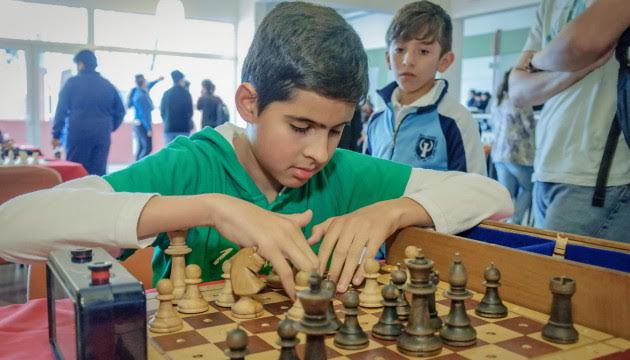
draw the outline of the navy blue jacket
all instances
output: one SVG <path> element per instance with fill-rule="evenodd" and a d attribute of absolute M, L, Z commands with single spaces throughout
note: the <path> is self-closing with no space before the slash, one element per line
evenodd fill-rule
<path fill-rule="evenodd" d="M 192 98 L 188 90 L 179 85 L 175 85 L 165 92 L 162 98 L 160 109 L 162 118 L 164 123 L 164 132 L 191 132 L 193 123 L 192 124 L 193 107 Z"/>

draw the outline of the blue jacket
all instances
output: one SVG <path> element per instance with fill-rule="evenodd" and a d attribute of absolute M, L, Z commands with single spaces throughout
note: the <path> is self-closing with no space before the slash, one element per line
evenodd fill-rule
<path fill-rule="evenodd" d="M 152 131 L 152 111 L 154 107 L 153 103 L 150 97 L 149 92 L 151 89 L 158 81 L 153 81 L 148 83 L 148 90 L 145 90 L 142 88 L 137 87 L 133 88 L 132 92 L 129 98 L 128 106 L 134 108 L 135 112 L 135 119 L 140 121 L 141 125 L 148 131 Z"/>
<path fill-rule="evenodd" d="M 164 124 L 164 132 L 190 132 L 193 127 L 192 117 L 193 115 L 193 109 L 192 98 L 188 90 L 179 85 L 175 85 L 164 93 L 161 103 L 161 114 Z"/>
<path fill-rule="evenodd" d="M 368 124 L 367 153 L 379 158 L 405 163 L 415 167 L 438 170 L 451 170 L 476 173 L 486 175 L 486 165 L 478 125 L 467 110 L 447 94 L 448 84 L 447 80 L 436 80 L 436 84 L 428 93 L 400 111 L 403 115 L 397 128 L 391 97 L 398 86 L 395 81 L 378 91 L 386 104 L 386 109 L 373 115 Z"/>
<path fill-rule="evenodd" d="M 110 143 L 110 134 L 119 127 L 125 114 L 125 109 L 119 94 L 114 86 L 97 72 L 88 69 L 80 71 L 76 76 L 69 78 L 61 91 L 54 119 L 52 134 L 54 139 L 61 139 L 64 133 L 64 143 L 86 141 L 105 143 Z"/>

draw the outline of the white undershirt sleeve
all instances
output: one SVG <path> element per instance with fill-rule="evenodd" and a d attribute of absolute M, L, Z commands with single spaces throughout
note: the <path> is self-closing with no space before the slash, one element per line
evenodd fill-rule
<path fill-rule="evenodd" d="M 487 177 L 475 174 L 452 171 L 448 172 L 423 169 L 413 169 L 405 191 L 404 196 L 414 200 L 424 208 L 432 219 L 436 231 L 453 234 L 469 229 L 485 219 L 499 220 L 511 216 L 514 208 L 508 191 L 497 182 Z"/>
<path fill-rule="evenodd" d="M 0 257 L 12 262 L 27 263 L 45 261 L 50 251 L 62 249 L 70 250 L 80 247 L 101 247 L 117 256 L 121 249 L 134 249 L 146 247 L 152 244 L 156 237 L 139 240 L 137 236 L 137 225 L 144 206 L 156 194 L 115 192 L 107 181 L 97 176 L 89 176 L 61 184 L 51 189 L 37 191 L 17 197 L 3 204 L 0 209 Z"/>

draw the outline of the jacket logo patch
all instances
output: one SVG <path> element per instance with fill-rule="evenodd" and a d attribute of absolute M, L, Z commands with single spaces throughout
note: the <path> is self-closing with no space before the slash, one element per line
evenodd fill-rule
<path fill-rule="evenodd" d="M 432 158 L 435 153 L 435 149 L 437 144 L 437 140 L 436 138 L 423 135 L 422 134 L 419 138 L 416 148 L 416 152 L 418 156 L 419 156 L 421 160 L 426 160 Z"/>

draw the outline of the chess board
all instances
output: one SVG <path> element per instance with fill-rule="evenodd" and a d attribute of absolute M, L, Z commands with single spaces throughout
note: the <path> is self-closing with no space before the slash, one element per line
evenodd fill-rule
<path fill-rule="evenodd" d="M 630 359 L 630 341 L 575 324 L 580 336 L 578 343 L 567 345 L 553 344 L 542 339 L 541 330 L 548 319 L 548 315 L 505 302 L 509 312 L 507 317 L 499 319 L 487 319 L 475 315 L 474 308 L 484 294 L 476 294 L 473 298 L 466 301 L 466 308 L 478 337 L 476 345 L 467 347 L 443 346 L 441 353 L 429 359 L 522 359 L 529 358 L 552 359 Z M 184 321 L 183 330 L 168 334 L 148 333 L 148 347 L 149 359 L 227 359 L 223 352 L 226 347 L 226 336 L 228 331 L 235 328 L 237 321 L 249 336 L 247 360 L 275 359 L 279 357 L 277 326 L 293 303 L 282 291 L 266 288 L 256 296 L 263 305 L 264 313 L 262 317 L 250 320 L 240 320 L 231 316 L 229 309 L 216 306 L 212 300 L 218 296 L 223 284 L 218 282 L 201 286 L 202 294 L 210 302 L 210 308 L 206 313 L 188 315 L 180 314 Z M 329 335 L 325 340 L 328 359 L 381 359 L 394 360 L 415 358 L 406 356 L 397 351 L 395 341 L 378 340 L 371 336 L 371 329 L 378 320 L 382 310 L 360 308 L 358 319 L 363 329 L 370 337 L 369 347 L 358 350 L 346 350 L 335 347 L 333 343 L 334 335 Z M 444 320 L 449 311 L 449 300 L 443 297 L 442 293 L 449 285 L 445 283 L 440 283 L 436 296 L 436 306 L 439 314 Z M 156 293 L 148 294 L 147 304 L 148 318 L 156 312 L 158 305 Z M 340 319 L 343 320 L 343 307 L 338 294 L 334 300 L 334 306 Z M 299 334 L 300 343 L 296 347 L 298 355 L 304 359 L 305 335 Z"/>

